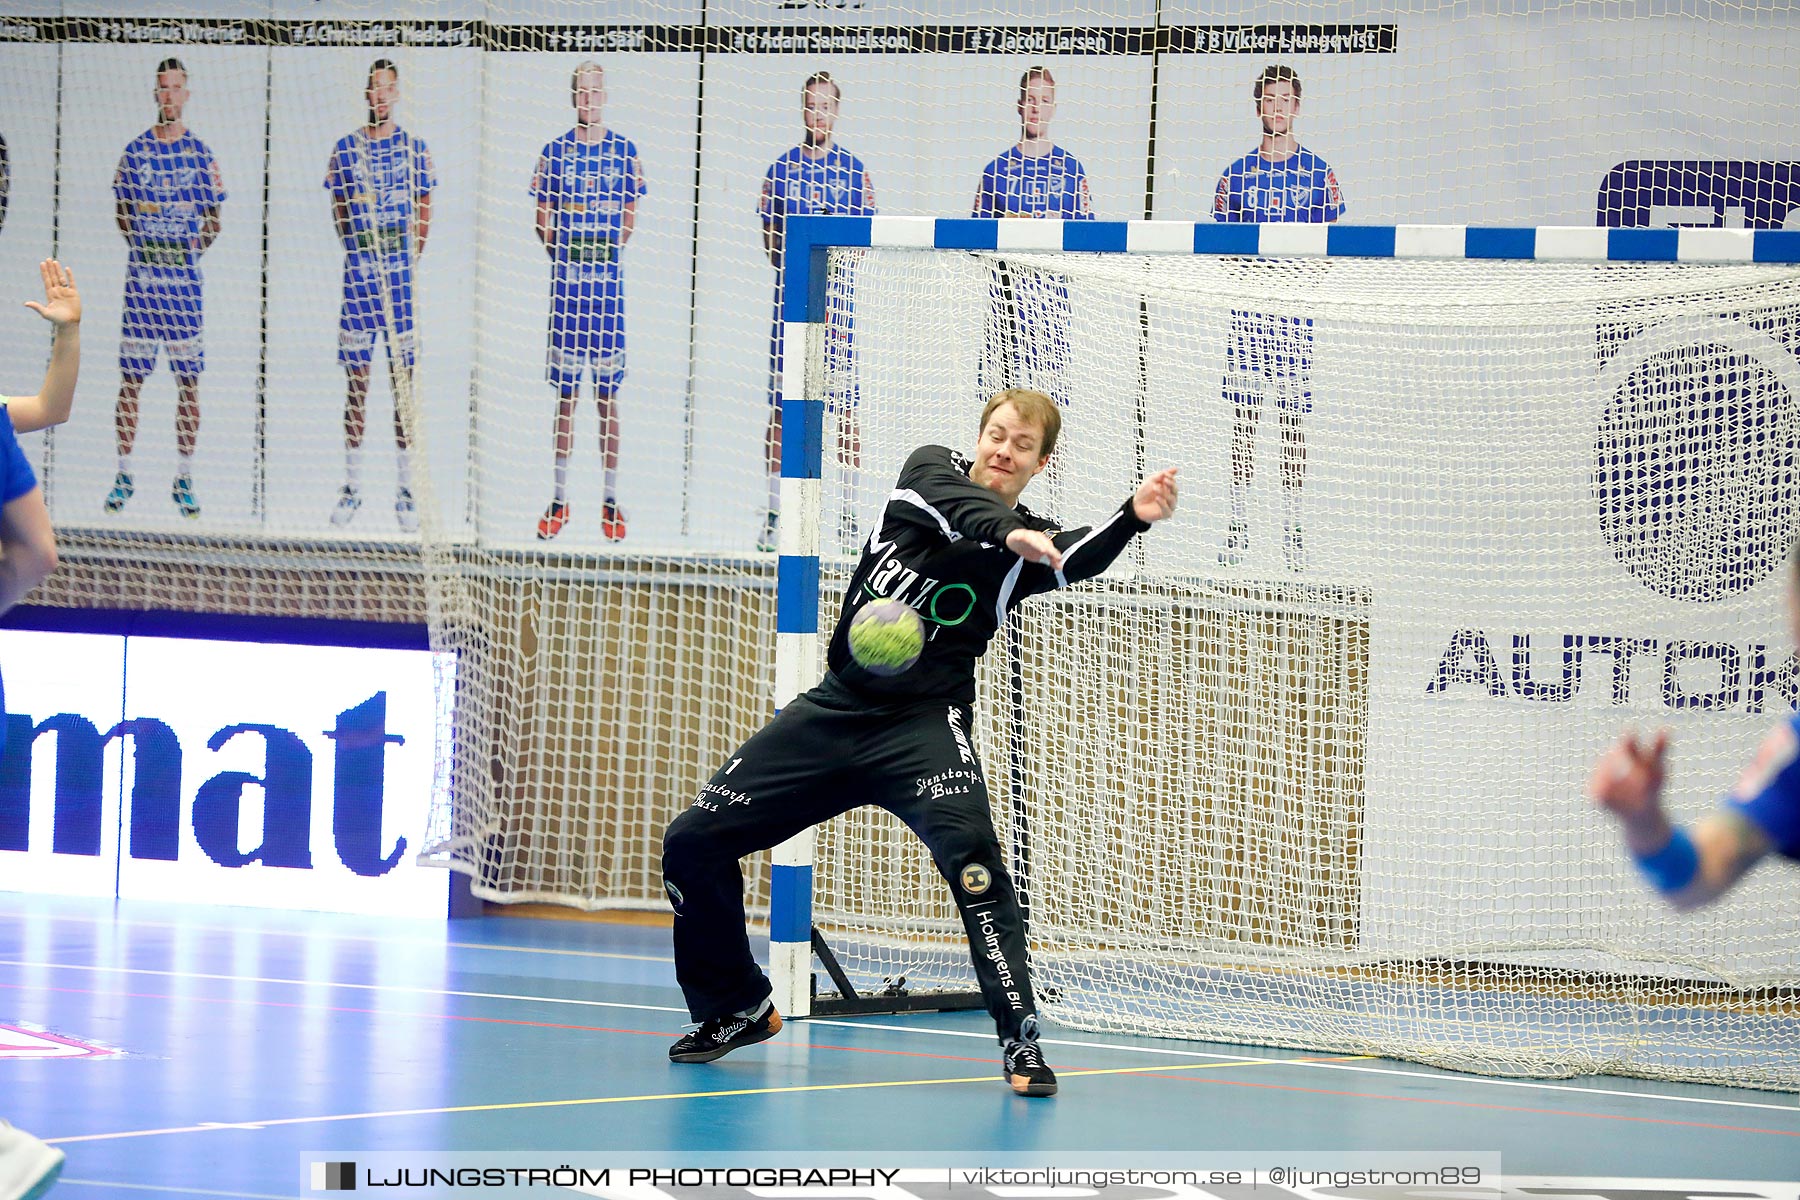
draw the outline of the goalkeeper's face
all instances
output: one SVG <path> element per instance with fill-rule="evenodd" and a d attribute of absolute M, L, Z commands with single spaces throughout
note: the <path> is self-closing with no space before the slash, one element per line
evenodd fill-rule
<path fill-rule="evenodd" d="M 1025 487 L 1047 464 L 1047 455 L 1043 452 L 1044 432 L 1040 425 L 1021 416 L 1016 407 L 1009 402 L 995 408 L 981 432 L 970 472 L 973 481 L 995 492 L 1010 506 L 1016 504 Z"/>

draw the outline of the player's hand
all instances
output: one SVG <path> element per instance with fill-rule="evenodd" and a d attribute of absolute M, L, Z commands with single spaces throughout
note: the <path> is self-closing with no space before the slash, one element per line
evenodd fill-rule
<path fill-rule="evenodd" d="M 1670 736 L 1665 728 L 1641 743 L 1635 731 L 1629 730 L 1598 760 L 1589 779 L 1587 792 L 1595 803 L 1629 825 L 1663 822 L 1660 799 L 1665 776 L 1665 758 Z"/>
<path fill-rule="evenodd" d="M 1063 555 L 1049 536 L 1040 531 L 1031 529 L 1018 529 L 1007 535 L 1006 547 L 1026 561 L 1050 566 L 1053 570 L 1061 570 L 1063 565 Z"/>
<path fill-rule="evenodd" d="M 1171 467 L 1156 472 L 1145 479 L 1134 496 L 1133 509 L 1136 516 L 1145 523 L 1153 523 L 1171 516 L 1176 508 L 1178 496 L 1177 474 L 1178 468 Z"/>
<path fill-rule="evenodd" d="M 45 291 L 45 302 L 26 301 L 25 305 L 38 313 L 57 327 L 78 324 L 82 309 L 80 297 L 71 272 L 54 259 L 46 259 L 39 265 Z"/>

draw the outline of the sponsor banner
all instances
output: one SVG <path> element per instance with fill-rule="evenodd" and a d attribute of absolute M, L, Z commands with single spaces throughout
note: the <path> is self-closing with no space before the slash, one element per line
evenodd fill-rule
<path fill-rule="evenodd" d="M 449 876 L 415 863 L 433 794 L 445 786 L 438 774 L 438 741 L 449 729 L 437 699 L 454 691 L 453 658 L 428 651 L 0 630 L 0 660 L 6 664 L 6 747 L 0 758 L 0 889 L 47 893 L 426 917 L 446 915 Z"/>

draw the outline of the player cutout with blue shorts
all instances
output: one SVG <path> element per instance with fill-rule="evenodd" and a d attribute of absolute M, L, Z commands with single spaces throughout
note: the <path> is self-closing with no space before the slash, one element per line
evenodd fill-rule
<path fill-rule="evenodd" d="M 1280 425 L 1284 528 L 1283 555 L 1290 572 L 1305 570 L 1300 500 L 1305 468 L 1305 443 L 1302 419 L 1310 411 L 1313 328 L 1310 317 L 1233 310 L 1222 393 L 1233 409 L 1231 513 L 1227 536 L 1219 554 L 1220 566 L 1239 566 L 1249 546 L 1247 495 L 1254 473 L 1254 440 L 1264 394 L 1273 393 Z M 1257 77 L 1251 93 L 1263 129 L 1259 147 L 1231 164 L 1219 178 L 1212 214 L 1220 223 L 1335 222 L 1347 210 L 1334 172 L 1326 161 L 1299 144 L 1295 133 L 1302 88 L 1298 75 L 1286 65 L 1268 65 Z"/>
<path fill-rule="evenodd" d="M 394 118 L 400 96 L 398 67 L 385 57 L 372 63 L 366 79 L 367 124 L 338 140 L 331 153 L 323 186 L 331 193 L 334 224 L 344 248 L 343 299 L 340 312 L 338 361 L 347 373 L 345 416 L 346 479 L 331 517 L 333 526 L 347 526 L 361 507 L 362 448 L 370 370 L 377 334 L 385 336 L 394 410 L 397 474 L 395 513 L 402 531 L 418 529 L 417 509 L 411 489 L 410 443 L 400 396 L 412 386 L 415 366 L 413 272 L 428 237 L 436 178 L 426 142 L 399 127 Z"/>
<path fill-rule="evenodd" d="M 119 360 L 122 380 L 115 408 L 117 472 L 103 508 L 119 513 L 136 490 L 130 460 L 138 430 L 140 393 L 162 347 L 177 383 L 176 433 L 179 466 L 170 493 L 182 517 L 197 518 L 201 511 L 192 482 L 193 460 L 200 421 L 198 386 L 204 368 L 203 285 L 199 261 L 221 232 L 221 208 L 226 196 L 218 163 L 211 150 L 185 127 L 182 114 L 190 95 L 187 70 L 179 59 L 168 56 L 157 65 L 155 79 L 156 124 L 127 144 L 114 176 L 115 220 L 129 247 Z"/>
<path fill-rule="evenodd" d="M 764 247 L 776 271 L 768 373 L 769 416 L 766 434 L 768 500 L 765 524 L 756 546 L 763 552 L 777 551 L 780 504 L 781 408 L 784 327 L 781 313 L 782 259 L 787 217 L 814 215 L 874 215 L 876 207 L 872 181 L 862 161 L 832 141 L 840 108 L 841 88 L 829 73 L 821 70 L 808 77 L 802 88 L 803 141 L 776 160 L 765 174 L 759 204 Z M 860 469 L 860 437 L 855 414 L 857 398 L 851 316 L 847 305 L 833 305 L 827 321 L 826 342 L 829 409 L 836 416 L 838 460 L 852 474 Z M 840 537 L 848 550 L 857 539 L 848 509 L 841 517 Z"/>
<path fill-rule="evenodd" d="M 1635 731 L 1628 731 L 1597 761 L 1587 786 L 1591 801 L 1618 820 L 1625 846 L 1648 882 L 1672 907 L 1685 911 L 1710 903 L 1726 893 L 1763 858 L 1773 853 L 1800 863 L 1800 713 L 1789 713 L 1767 734 L 1755 756 L 1715 809 L 1686 828 L 1676 825 L 1665 811 L 1662 796 L 1669 735 L 1666 728 L 1641 741 Z M 1800 545 L 1791 554 L 1787 599 L 1790 631 L 1800 646 Z"/>
<path fill-rule="evenodd" d="M 1019 79 L 1017 103 L 1020 131 L 1017 143 L 985 165 L 971 211 L 975 218 L 1094 219 L 1089 182 L 1082 163 L 1050 138 L 1049 126 L 1057 107 L 1056 82 L 1049 68 L 1038 64 L 1027 69 Z M 984 394 L 1010 386 L 1042 390 L 1065 406 L 1068 402 L 1066 382 L 1071 314 L 1066 280 L 1038 271 L 1021 271 L 1001 261 L 992 272 L 980 387 Z"/>
<path fill-rule="evenodd" d="M 626 537 L 626 518 L 616 499 L 620 431 L 615 399 L 626 372 L 626 327 L 621 252 L 634 230 L 637 200 L 646 190 L 636 145 L 604 125 L 605 79 L 602 65 L 587 60 L 573 70 L 570 87 L 577 122 L 571 130 L 544 146 L 530 188 L 536 203 L 536 231 L 552 262 L 546 372 L 559 397 L 555 429 L 553 498 L 536 528 L 539 540 L 556 538 L 568 521 L 567 476 L 573 440 L 574 415 L 584 371 L 593 375 L 604 467 L 602 532 L 610 542 Z"/>

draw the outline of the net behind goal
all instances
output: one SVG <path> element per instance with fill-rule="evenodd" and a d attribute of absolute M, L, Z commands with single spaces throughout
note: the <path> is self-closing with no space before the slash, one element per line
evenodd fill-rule
<path fill-rule="evenodd" d="M 856 468 L 825 448 L 820 504 L 822 633 L 853 561 L 835 533 L 874 519 L 903 457 L 920 442 L 972 447 L 982 393 L 999 382 L 1042 386 L 1065 406 L 1057 460 L 1023 501 L 1078 526 L 1113 510 L 1148 469 L 1182 467 L 1183 504 L 1099 581 L 1028 603 L 984 663 L 978 714 L 994 814 L 1028 902 L 1034 976 L 1052 1018 L 1076 1027 L 1397 1056 L 1499 1074 L 1621 1073 L 1800 1088 L 1800 920 L 1780 871 L 1765 872 L 1712 911 L 1675 918 L 1653 901 L 1582 790 L 1588 763 L 1625 724 L 1670 726 L 1676 747 L 1668 799 L 1679 820 L 1704 812 L 1800 690 L 1781 603 L 1800 492 L 1799 269 L 1748 260 L 1794 256 L 1791 235 L 1660 233 L 1611 253 L 1745 262 L 1607 262 L 1606 231 L 1537 231 L 1536 253 L 1584 252 L 1602 262 L 1340 257 L 1342 249 L 1533 252 L 1533 231 L 1312 229 L 1314 258 L 967 249 L 1023 235 L 1003 221 L 818 223 L 814 237 L 962 246 L 832 251 L 826 304 L 853 311 L 862 459 Z M 915 839 L 883 812 L 860 809 L 819 833 L 811 917 L 858 991 L 973 987 L 951 898 Z M 1230 236 L 1202 226 L 1064 227 L 1091 246 Z M 815 336 L 808 397 L 815 404 L 846 384 Z M 1029 230 L 1037 248 L 1061 243 L 1053 221 Z"/>

